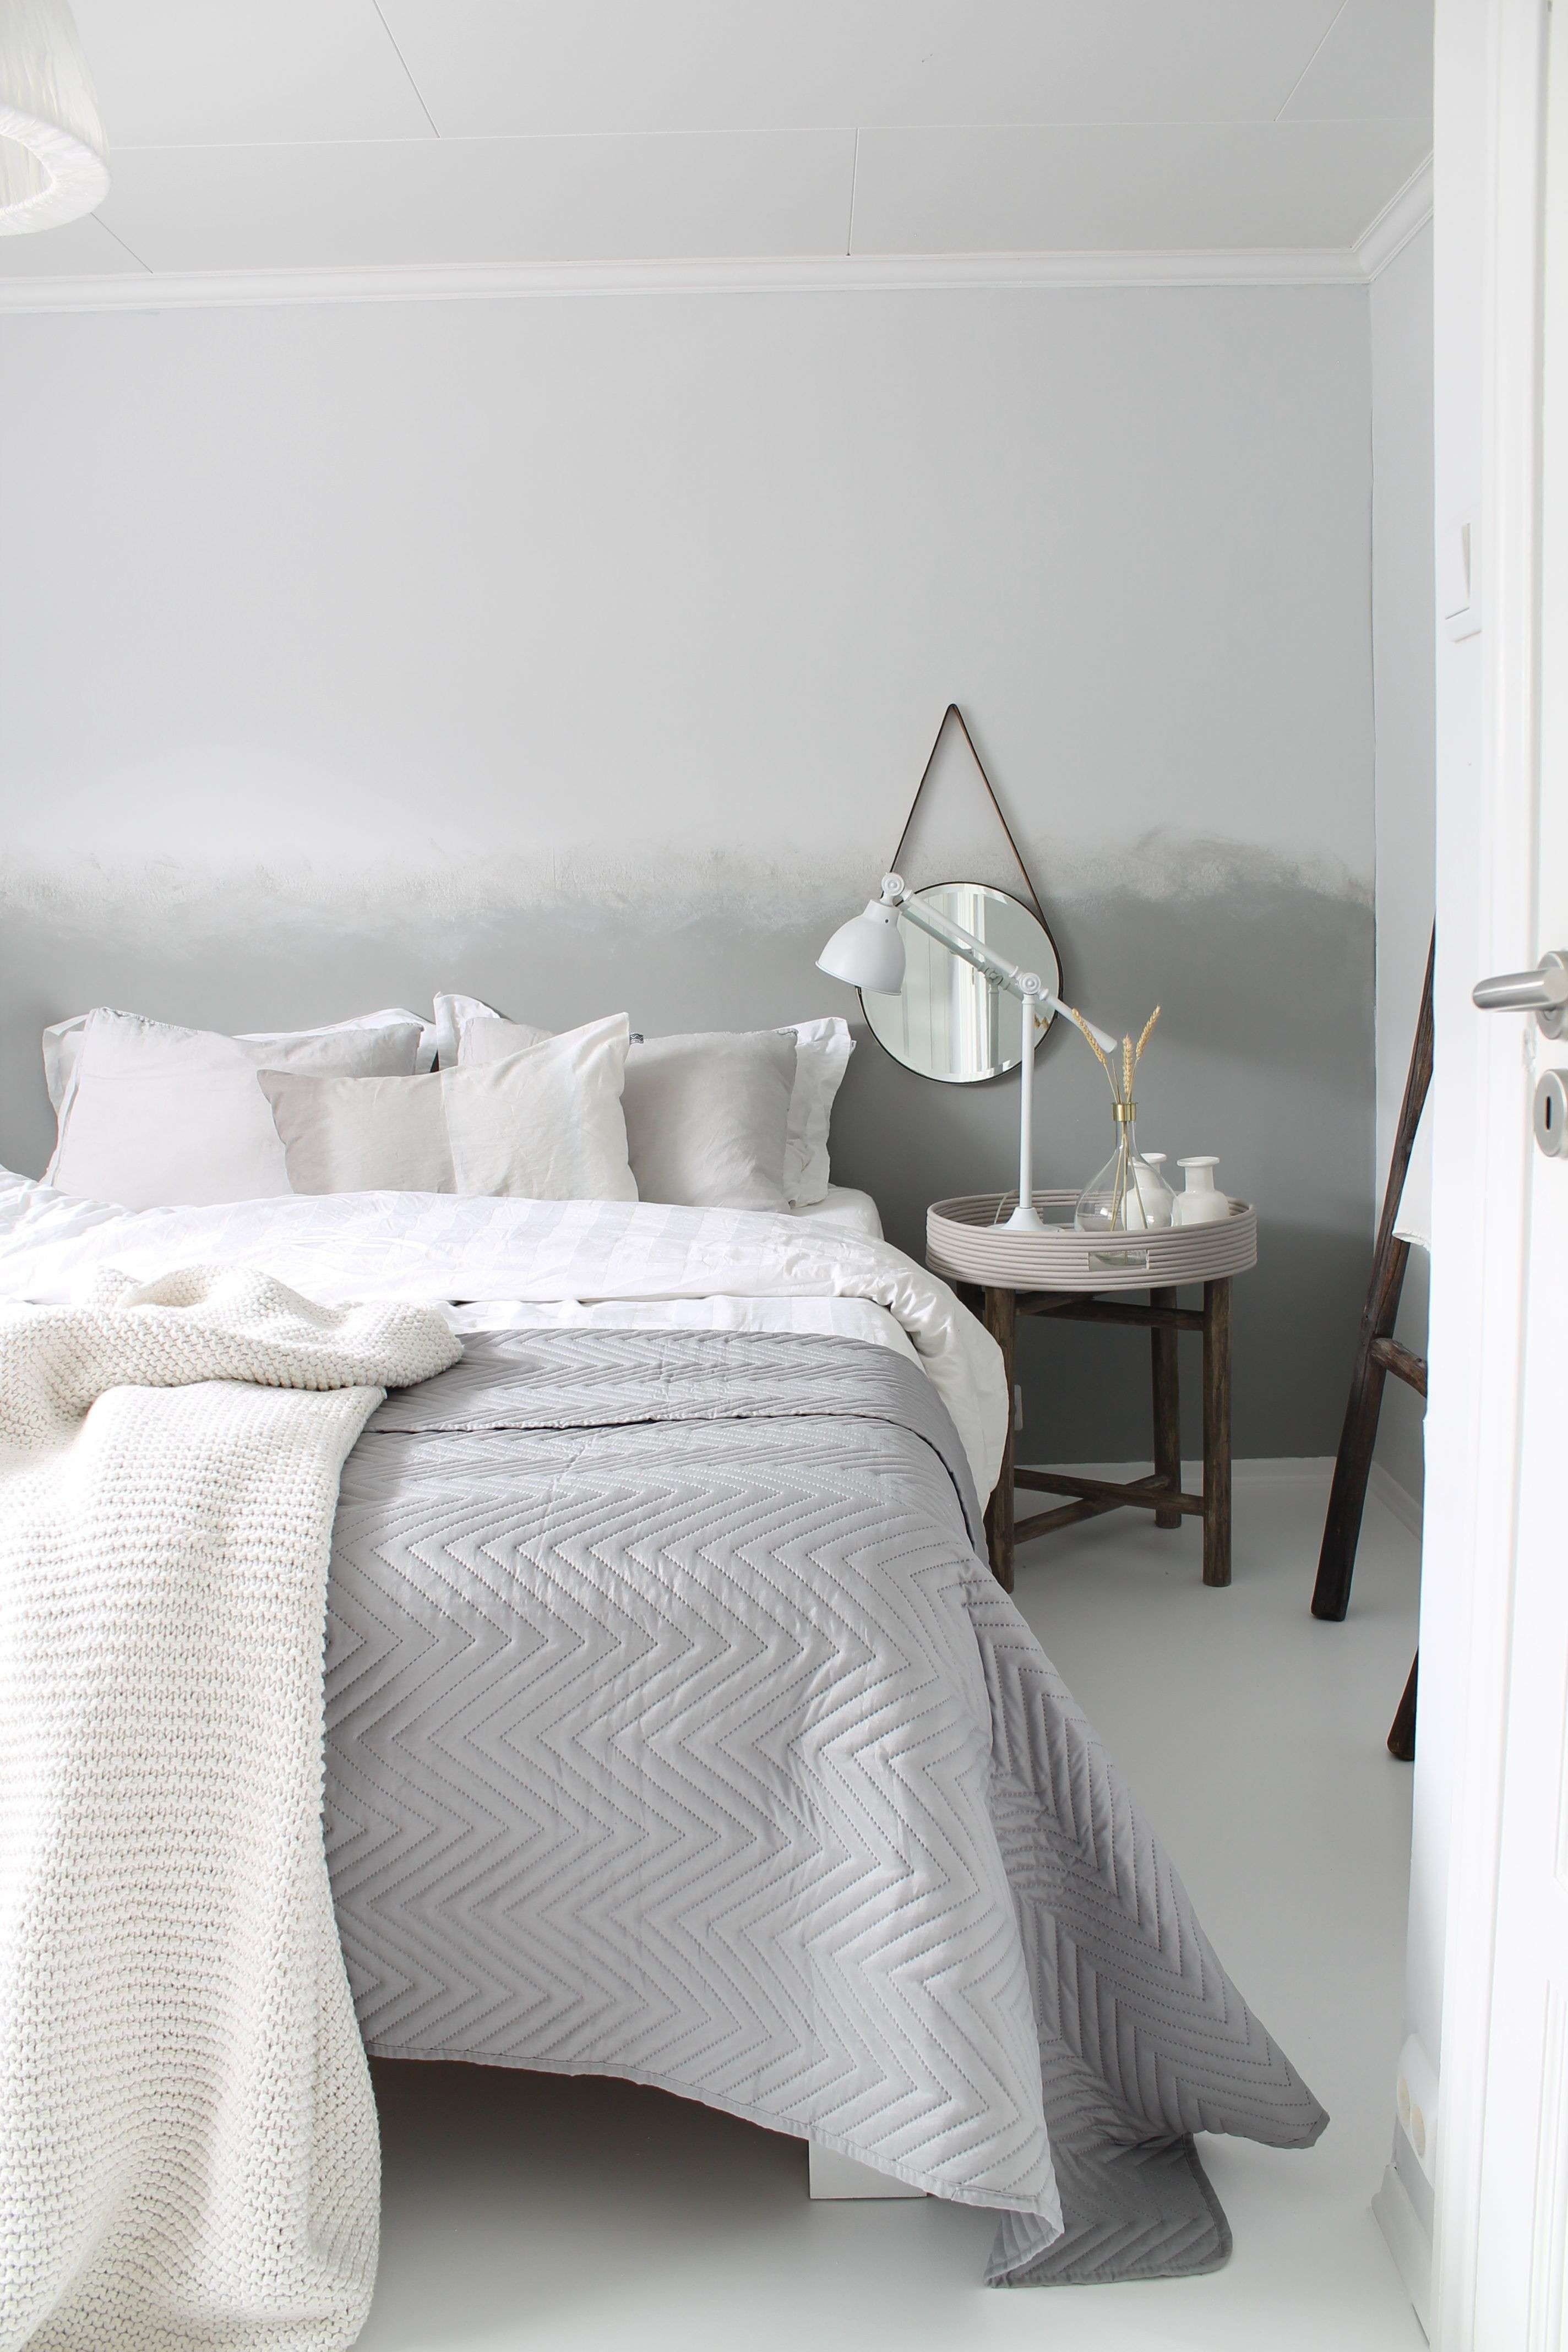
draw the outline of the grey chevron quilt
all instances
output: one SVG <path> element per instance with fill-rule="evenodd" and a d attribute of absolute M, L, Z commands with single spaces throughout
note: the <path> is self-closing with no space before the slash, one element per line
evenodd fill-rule
<path fill-rule="evenodd" d="M 1193 2145 L 1200 2130 L 1306 2147 L 1327 2118 L 1227 1979 L 1160 1843 L 1027 1628 L 979 1556 L 980 1512 L 953 1427 L 926 1376 L 905 1357 L 842 1339 L 792 1335 L 575 1329 L 473 1337 L 451 1370 L 387 1399 L 342 1475 L 330 1585 L 326 1827 L 337 1913 L 362 2029 L 372 2052 L 619 2075 L 658 2085 L 855 2157 L 940 2196 L 996 2209 L 1002 2219 L 989 2274 L 997 2284 L 1123 2279 L 1199 2272 L 1225 2260 L 1230 2235 Z"/>

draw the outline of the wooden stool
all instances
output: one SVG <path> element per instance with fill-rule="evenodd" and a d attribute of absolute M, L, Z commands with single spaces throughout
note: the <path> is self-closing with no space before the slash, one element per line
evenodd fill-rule
<path fill-rule="evenodd" d="M 1041 1215 L 1061 1219 L 1040 1235 L 1011 1233 L 999 1221 L 1012 1207 L 1012 1196 L 981 1195 L 935 1204 L 928 1214 L 928 1264 L 955 1283 L 1003 1349 L 1009 1398 L 1013 1393 L 1017 1318 L 1020 1315 L 1143 1328 L 1150 1332 L 1153 1430 L 1152 1475 L 1126 1483 L 1017 1465 L 1011 1413 L 999 1479 L 985 1514 L 991 1565 L 1004 1589 L 1013 1591 L 1016 1544 L 1123 1507 L 1149 1510 L 1160 1528 L 1176 1528 L 1188 1515 L 1204 1520 L 1204 1583 L 1222 1587 L 1231 1581 L 1231 1278 L 1256 1262 L 1257 1214 L 1247 1203 L 1235 1202 L 1227 1223 L 1108 1237 L 1079 1234 L 1068 1224 L 1077 1193 L 1036 1194 Z M 1201 1494 L 1182 1489 L 1177 1338 L 1184 1330 L 1203 1339 L 1204 1471 Z M 1016 1515 L 1015 1488 L 1068 1496 L 1065 1507 L 1032 1517 L 1019 1534 Z M 1179 1288 L 1202 1282 L 1203 1309 L 1181 1307 Z M 1147 1304 L 1136 1303 L 1127 1292 L 1146 1291 Z"/>

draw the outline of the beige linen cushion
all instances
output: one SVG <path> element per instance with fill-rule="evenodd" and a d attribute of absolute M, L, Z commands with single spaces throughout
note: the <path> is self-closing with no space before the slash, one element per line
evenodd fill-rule
<path fill-rule="evenodd" d="M 264 1069 L 258 1075 L 286 1156 L 289 1182 L 296 1195 L 368 1191 L 453 1192 L 457 1188 L 438 1074 L 400 1078 L 349 1078 Z"/>
<path fill-rule="evenodd" d="M 629 1160 L 640 1200 L 672 1204 L 782 1212 L 787 1205 L 784 1174 L 792 1091 L 795 1075 L 795 1044 L 788 1034 L 764 1031 L 751 1033 L 700 1033 L 633 1042 L 627 1055 L 623 1099 Z M 460 1026 L 459 1069 L 483 1067 L 511 1050 L 524 1025 L 492 1017 L 468 1017 Z"/>
<path fill-rule="evenodd" d="M 637 1200 L 637 1192 L 628 1161 L 621 1096 L 629 1032 L 624 1013 L 530 1046 L 483 1066 L 399 1080 L 319 1078 L 272 1070 L 258 1074 L 286 1153 L 289 1182 L 298 1193 L 374 1190 L 420 1191 L 521 1198 Z"/>

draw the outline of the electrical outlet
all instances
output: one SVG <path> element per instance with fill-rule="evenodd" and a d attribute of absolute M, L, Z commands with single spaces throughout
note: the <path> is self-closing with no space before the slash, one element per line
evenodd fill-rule
<path fill-rule="evenodd" d="M 1025 1424 L 1024 1391 L 1021 1384 L 1015 1384 L 1013 1395 L 1014 1399 L 1013 1422 L 1015 1434 L 1022 1433 Z"/>

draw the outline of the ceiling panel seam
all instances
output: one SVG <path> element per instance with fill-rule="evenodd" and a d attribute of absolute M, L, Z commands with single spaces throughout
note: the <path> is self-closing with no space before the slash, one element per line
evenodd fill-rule
<path fill-rule="evenodd" d="M 1280 121 L 1286 110 L 1308 77 L 1321 52 L 1349 5 L 1349 0 L 1341 0 L 1341 4 L 1286 96 L 1275 118 L 1276 122 Z"/>
<path fill-rule="evenodd" d="M 112 241 L 136 263 L 138 268 L 150 276 L 155 275 L 152 266 L 121 236 L 117 234 L 100 215 L 94 216 L 96 225 L 100 231 L 110 236 Z"/>
<path fill-rule="evenodd" d="M 370 0 L 375 15 L 416 100 L 429 124 L 433 135 L 438 139 L 442 135 L 405 58 L 382 11 L 379 0 Z"/>

